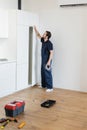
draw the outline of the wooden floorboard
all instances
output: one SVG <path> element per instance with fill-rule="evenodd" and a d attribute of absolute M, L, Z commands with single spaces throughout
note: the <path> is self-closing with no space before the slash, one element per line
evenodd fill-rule
<path fill-rule="evenodd" d="M 26 123 L 26 125 L 21 129 L 24 130 L 87 130 L 87 93 L 84 93 L 72 91 L 60 89 L 54 89 L 54 91 L 49 93 L 46 92 L 45 89 L 43 89 L 36 87 L 33 87 L 26 89 L 11 95 L 7 96 L 3 98 L 0 98 L 0 118 L 6 117 L 5 114 L 4 106 L 8 103 L 15 100 L 24 100 L 26 104 L 25 106 L 24 113 L 23 113 L 18 116 L 17 115 L 18 123 L 11 122 L 4 128 L 7 130 L 17 130 L 18 125 L 23 121 L 27 122 Z M 56 104 L 50 108 L 43 108 L 39 105 L 44 101 L 48 99 L 51 99 L 56 100 Z"/>

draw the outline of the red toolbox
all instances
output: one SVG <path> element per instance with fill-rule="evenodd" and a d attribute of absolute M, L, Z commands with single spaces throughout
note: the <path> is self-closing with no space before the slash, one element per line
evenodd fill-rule
<path fill-rule="evenodd" d="M 21 100 L 17 100 L 15 101 L 14 101 L 8 104 L 6 104 L 4 108 L 5 108 L 6 117 L 7 116 L 14 117 L 18 115 L 23 112 L 24 112 L 24 110 L 25 102 Z"/>

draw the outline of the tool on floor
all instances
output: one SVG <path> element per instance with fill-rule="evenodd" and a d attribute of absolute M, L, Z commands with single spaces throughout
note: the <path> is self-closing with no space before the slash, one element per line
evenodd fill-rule
<path fill-rule="evenodd" d="M 4 121 L 4 123 L 1 127 L 2 130 L 9 122 L 13 121 L 17 123 L 18 122 L 16 118 L 1 118 L 0 121 L 0 123 L 3 123 Z"/>
<path fill-rule="evenodd" d="M 18 130 L 19 129 L 23 128 L 26 123 L 24 122 L 23 122 L 18 126 Z"/>
<path fill-rule="evenodd" d="M 55 104 L 56 102 L 56 100 L 48 100 L 44 101 L 42 104 L 41 102 L 41 107 L 49 108 Z"/>
<path fill-rule="evenodd" d="M 11 123 L 11 121 L 17 122 L 19 121 L 15 118 L 1 118 L 0 121 L 0 123 L 6 122 L 8 119 Z"/>
<path fill-rule="evenodd" d="M 8 120 L 5 118 L 1 118 L 0 121 L 0 123 L 6 122 Z"/>
<path fill-rule="evenodd" d="M 9 122 L 9 120 L 7 120 L 1 127 L 2 130 Z"/>

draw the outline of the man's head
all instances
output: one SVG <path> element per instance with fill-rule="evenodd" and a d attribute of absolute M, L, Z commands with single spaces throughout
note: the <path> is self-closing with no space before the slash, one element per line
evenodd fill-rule
<path fill-rule="evenodd" d="M 43 38 L 49 40 L 51 37 L 51 32 L 50 31 L 46 31 L 43 35 Z"/>

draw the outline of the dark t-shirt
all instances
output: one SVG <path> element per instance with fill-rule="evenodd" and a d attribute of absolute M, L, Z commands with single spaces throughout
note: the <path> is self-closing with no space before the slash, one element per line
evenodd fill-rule
<path fill-rule="evenodd" d="M 49 41 L 44 42 L 44 40 L 45 39 L 41 38 L 42 45 L 41 52 L 42 60 L 42 64 L 46 64 L 49 58 L 50 52 L 52 49 L 53 51 L 53 43 L 52 45 L 51 41 L 47 40 Z"/>

